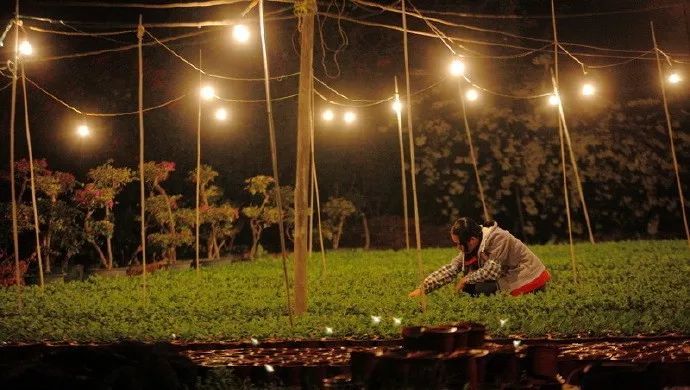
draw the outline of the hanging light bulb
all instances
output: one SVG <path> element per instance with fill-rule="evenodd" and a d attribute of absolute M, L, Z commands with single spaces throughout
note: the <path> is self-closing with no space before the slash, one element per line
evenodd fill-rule
<path fill-rule="evenodd" d="M 588 82 L 584 83 L 586 84 L 583 84 L 581 92 L 583 96 L 588 97 L 595 95 L 596 91 L 596 89 L 592 83 Z"/>
<path fill-rule="evenodd" d="M 400 114 L 402 110 L 402 104 L 400 100 L 396 98 L 394 102 L 392 104 L 392 109 L 398 114 Z"/>
<path fill-rule="evenodd" d="M 247 26 L 246 26 L 242 24 L 238 24 L 233 27 L 232 35 L 233 35 L 234 40 L 240 43 L 247 43 L 250 37 L 250 32 Z"/>
<path fill-rule="evenodd" d="M 355 113 L 351 111 L 346 111 L 343 116 L 343 120 L 348 124 L 349 124 L 353 123 L 356 119 L 356 115 Z"/>
<path fill-rule="evenodd" d="M 454 59 L 451 63 L 449 67 L 449 71 L 452 76 L 459 76 L 463 75 L 465 70 L 465 66 L 464 62 L 459 59 Z"/>
<path fill-rule="evenodd" d="M 200 97 L 204 100 L 210 100 L 214 98 L 215 96 L 215 91 L 213 87 L 208 85 L 204 86 L 200 89 Z"/>
<path fill-rule="evenodd" d="M 553 95 L 549 95 L 548 100 L 549 105 L 553 106 L 557 106 L 560 105 L 561 101 L 559 96 L 556 94 L 551 94 Z"/>
<path fill-rule="evenodd" d="M 90 136 L 91 132 L 89 128 L 86 124 L 82 124 L 78 126 L 76 131 L 77 135 L 81 138 L 85 138 L 89 136 Z"/>
<path fill-rule="evenodd" d="M 26 56 L 30 55 L 33 53 L 33 49 L 31 44 L 27 41 L 22 41 L 19 45 L 18 49 L 20 54 Z"/>
<path fill-rule="evenodd" d="M 675 72 L 673 72 L 669 74 L 667 78 L 668 82 L 672 84 L 677 84 L 681 82 L 682 80 L 682 78 L 679 73 Z"/>
<path fill-rule="evenodd" d="M 478 99 L 479 95 L 478 91 L 476 89 L 472 88 L 470 89 L 468 89 L 465 94 L 466 99 L 470 101 L 475 101 Z"/>
<path fill-rule="evenodd" d="M 333 120 L 334 118 L 334 112 L 330 109 L 326 109 L 322 114 L 322 119 L 329 122 Z"/>
<path fill-rule="evenodd" d="M 227 120 L 228 116 L 228 113 L 226 109 L 221 107 L 216 110 L 214 115 L 216 120 L 220 121 L 224 121 Z"/>

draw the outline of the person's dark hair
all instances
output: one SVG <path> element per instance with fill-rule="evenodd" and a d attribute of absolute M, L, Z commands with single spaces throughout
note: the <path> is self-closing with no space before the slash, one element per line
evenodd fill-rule
<path fill-rule="evenodd" d="M 470 218 L 464 217 L 456 220 L 453 224 L 451 229 L 451 233 L 458 236 L 460 244 L 466 245 L 471 237 L 475 237 L 481 240 L 482 238 L 482 227 L 476 222 Z"/>

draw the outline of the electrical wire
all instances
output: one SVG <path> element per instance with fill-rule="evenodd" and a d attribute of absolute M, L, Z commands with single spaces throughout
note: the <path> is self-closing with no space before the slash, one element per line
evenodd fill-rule
<path fill-rule="evenodd" d="M 232 76 L 228 76 L 215 74 L 210 73 L 197 66 L 176 52 L 148 31 L 148 30 L 144 31 L 157 43 L 183 62 L 197 71 L 209 77 L 237 81 L 264 81 L 264 78 L 241 78 Z M 272 76 L 270 80 L 276 80 L 281 81 L 286 78 L 295 76 L 299 75 L 299 71 L 294 73 L 277 76 Z"/>
<path fill-rule="evenodd" d="M 78 114 L 87 116 L 98 117 L 114 117 L 121 116 L 138 115 L 140 111 L 139 110 L 126 112 L 104 113 L 85 112 L 71 105 L 39 85 L 29 78 L 27 76 L 26 80 L 39 90 L 62 105 Z M 182 99 L 188 95 L 184 94 L 176 98 L 167 101 L 161 104 L 143 109 L 142 112 L 146 112 L 165 107 Z"/>
<path fill-rule="evenodd" d="M 262 103 L 266 102 L 266 99 L 237 99 L 225 98 L 218 96 L 216 96 L 217 99 L 225 102 L 242 103 Z M 276 102 L 291 99 L 297 97 L 298 95 L 297 93 L 289 95 L 275 98 L 271 98 L 271 102 Z"/>
<path fill-rule="evenodd" d="M 136 30 L 132 29 L 116 31 L 100 32 L 94 32 L 72 31 L 63 31 L 42 29 L 42 28 L 32 26 L 28 26 L 28 29 L 32 31 L 59 35 L 76 36 L 107 36 L 120 35 L 132 33 L 136 33 Z"/>

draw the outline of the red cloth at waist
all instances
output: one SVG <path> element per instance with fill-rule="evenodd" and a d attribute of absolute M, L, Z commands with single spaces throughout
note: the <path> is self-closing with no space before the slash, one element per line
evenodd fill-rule
<path fill-rule="evenodd" d="M 545 269 L 540 275 L 531 281 L 520 287 L 511 291 L 511 296 L 518 296 L 524 294 L 529 293 L 544 286 L 551 278 L 550 273 Z"/>
<path fill-rule="evenodd" d="M 464 262 L 465 265 L 471 265 L 477 262 L 477 258 L 476 256 L 468 259 L 465 259 Z"/>

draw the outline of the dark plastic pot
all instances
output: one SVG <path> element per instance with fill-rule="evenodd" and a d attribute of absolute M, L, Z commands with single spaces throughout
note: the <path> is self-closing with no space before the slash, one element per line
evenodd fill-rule
<path fill-rule="evenodd" d="M 406 327 L 402 329 L 403 339 L 403 344 L 406 350 L 411 351 L 434 351 L 442 353 L 449 353 L 457 349 L 466 347 L 468 342 L 470 327 L 450 325 L 451 326 L 421 327 Z"/>
<path fill-rule="evenodd" d="M 367 384 L 371 375 L 374 371 L 377 363 L 377 356 L 381 356 L 384 352 L 381 350 L 368 350 L 364 351 L 352 351 L 350 354 L 350 364 L 352 376 L 352 382 L 360 384 Z"/>
<path fill-rule="evenodd" d="M 580 384 L 582 390 L 597 389 L 648 389 L 657 388 L 655 378 L 650 374 L 649 364 L 641 364 L 621 362 L 599 362 L 586 367 L 583 371 Z"/>
<path fill-rule="evenodd" d="M 530 375 L 545 378 L 554 378 L 558 373 L 558 360 L 559 350 L 558 346 L 552 345 L 529 345 L 527 349 L 527 368 Z"/>
<path fill-rule="evenodd" d="M 427 327 L 419 326 L 412 326 L 410 327 L 402 327 L 403 345 L 404 348 L 409 351 L 413 351 L 424 350 L 426 346 L 425 346 L 423 338 L 423 334 Z"/>
<path fill-rule="evenodd" d="M 512 346 L 508 347 L 507 346 L 492 351 L 486 355 L 477 360 L 477 368 L 480 382 L 493 383 L 515 383 L 519 380 L 520 374 L 520 361 L 518 356 Z"/>
<path fill-rule="evenodd" d="M 485 341 L 486 327 L 482 324 L 476 322 L 468 321 L 454 323 L 453 325 L 459 328 L 468 328 L 467 337 L 467 348 L 478 348 L 482 347 Z"/>

